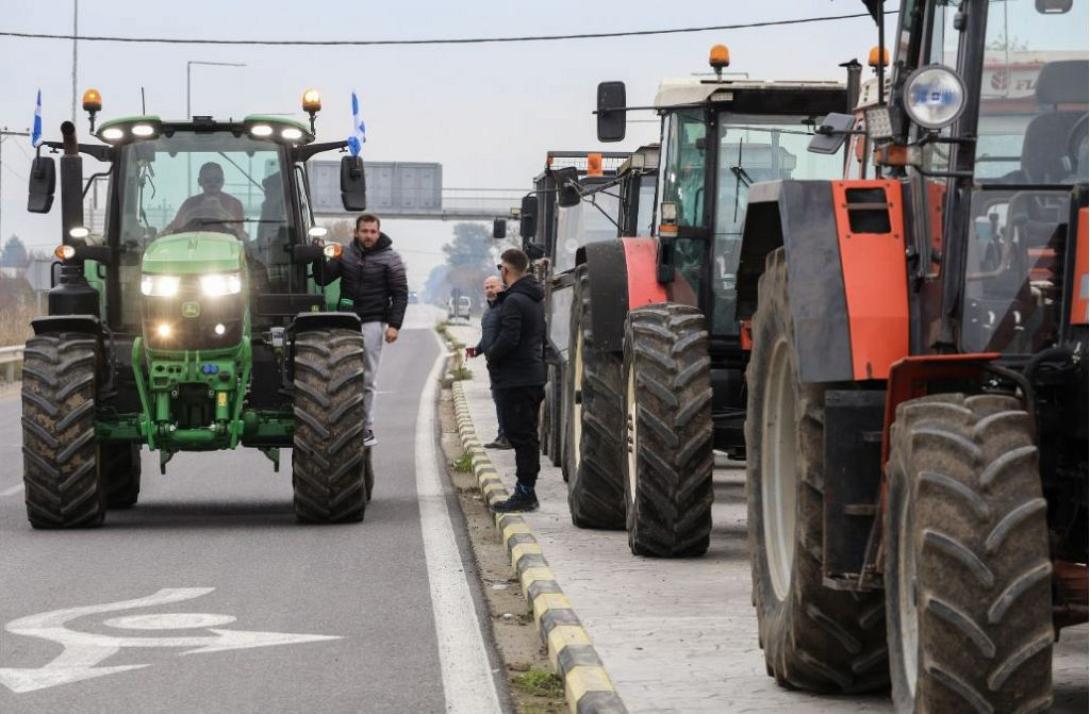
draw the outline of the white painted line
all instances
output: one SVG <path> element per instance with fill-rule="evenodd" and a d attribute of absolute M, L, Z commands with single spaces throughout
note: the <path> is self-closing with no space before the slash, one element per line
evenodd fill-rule
<path fill-rule="evenodd" d="M 426 558 L 447 712 L 458 714 L 474 714 L 500 711 L 500 705 L 480 625 L 448 510 L 438 467 L 435 416 L 438 379 L 442 366 L 442 348 L 429 374 L 420 398 L 415 437 L 416 478 L 424 549 Z"/>
<path fill-rule="evenodd" d="M 0 498 L 11 496 L 15 495 L 22 492 L 25 487 L 24 483 L 19 483 L 12 487 L 0 492 Z"/>

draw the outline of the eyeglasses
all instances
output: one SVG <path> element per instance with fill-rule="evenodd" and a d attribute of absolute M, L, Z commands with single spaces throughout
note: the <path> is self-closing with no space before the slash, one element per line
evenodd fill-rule
<path fill-rule="evenodd" d="M 505 266 L 502 264 L 497 264 L 496 267 L 498 271 L 502 273 L 506 266 Z"/>

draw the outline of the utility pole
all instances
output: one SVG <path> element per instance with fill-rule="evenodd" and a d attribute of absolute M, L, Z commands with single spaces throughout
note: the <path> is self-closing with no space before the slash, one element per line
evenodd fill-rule
<path fill-rule="evenodd" d="M 2 222 L 3 192 L 2 187 L 3 172 L 2 169 L 2 149 L 4 140 L 9 136 L 30 136 L 30 132 L 22 132 L 10 131 L 4 126 L 0 131 L 0 243 L 3 239 Z"/>
<path fill-rule="evenodd" d="M 77 75 L 78 59 L 78 30 L 78 0 L 73 0 L 73 37 L 72 60 L 72 110 L 71 119 L 74 124 L 77 119 L 77 83 L 78 79 Z"/>

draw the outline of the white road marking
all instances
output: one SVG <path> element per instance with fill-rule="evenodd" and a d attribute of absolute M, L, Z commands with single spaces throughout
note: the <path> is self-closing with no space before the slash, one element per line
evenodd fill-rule
<path fill-rule="evenodd" d="M 24 483 L 20 483 L 11 487 L 0 492 L 0 498 L 11 496 L 15 495 L 22 492 L 25 487 Z"/>
<path fill-rule="evenodd" d="M 150 666 L 146 664 L 109 667 L 95 666 L 125 648 L 189 648 L 182 655 L 339 639 L 335 636 L 214 629 L 212 625 L 227 624 L 235 620 L 233 616 L 203 613 L 180 613 L 122 617 L 108 620 L 103 624 L 122 629 L 202 629 L 209 633 L 195 636 L 141 637 L 119 637 L 74 631 L 65 626 L 67 622 L 88 615 L 169 604 L 199 597 L 212 592 L 215 588 L 165 588 L 147 597 L 98 605 L 62 609 L 20 618 L 7 623 L 5 629 L 14 634 L 45 639 L 61 644 L 64 649 L 54 660 L 39 668 L 0 668 L 0 682 L 15 693 L 22 693 Z"/>
<path fill-rule="evenodd" d="M 448 511 L 437 460 L 435 415 L 438 378 L 443 364 L 442 344 L 440 352 L 429 374 L 420 398 L 415 439 L 416 477 L 423 541 L 430 587 L 447 712 L 474 714 L 501 711 L 481 628 Z"/>

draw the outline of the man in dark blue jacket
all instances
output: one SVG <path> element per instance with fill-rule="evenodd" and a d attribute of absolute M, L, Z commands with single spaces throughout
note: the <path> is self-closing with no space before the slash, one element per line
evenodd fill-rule
<path fill-rule="evenodd" d="M 500 315 L 499 304 L 496 299 L 498 294 L 503 291 L 503 284 L 497 276 L 489 276 L 484 281 L 483 288 L 487 303 L 481 318 L 481 336 L 477 345 L 466 349 L 467 356 L 471 358 L 485 354 L 495 340 L 500 326 Z M 493 400 L 496 406 L 498 430 L 495 440 L 484 445 L 485 448 L 506 450 L 512 448 L 506 436 L 504 428 L 498 395 L 493 384 L 492 389 Z"/>
<path fill-rule="evenodd" d="M 383 344 L 396 342 L 405 314 L 408 301 L 408 291 L 405 267 L 399 255 L 391 248 L 392 240 L 380 230 L 380 218 L 374 214 L 364 213 L 357 218 L 354 237 L 345 248 L 339 259 L 327 260 L 314 268 L 315 282 L 324 286 L 339 278 L 341 300 L 352 300 L 353 309 L 360 318 L 364 340 L 365 364 L 364 406 L 365 418 L 365 445 L 369 447 L 378 443 L 373 430 L 373 404 L 376 391 L 376 376 Z"/>
<path fill-rule="evenodd" d="M 495 512 L 533 511 L 538 507 L 535 486 L 540 467 L 538 429 L 539 408 L 544 396 L 546 373 L 544 360 L 545 326 L 543 298 L 544 291 L 533 275 L 527 275 L 529 260 L 523 251 L 512 248 L 501 254 L 500 272 L 507 289 L 497 296 L 500 326 L 495 340 L 486 352 L 492 384 L 497 394 L 507 437 L 515 451 L 517 485 L 510 498 L 493 506 Z"/>

